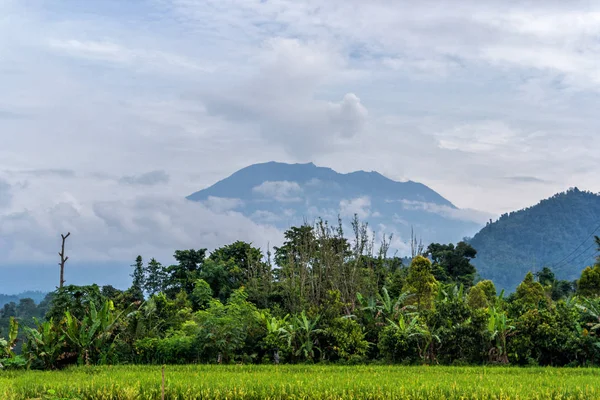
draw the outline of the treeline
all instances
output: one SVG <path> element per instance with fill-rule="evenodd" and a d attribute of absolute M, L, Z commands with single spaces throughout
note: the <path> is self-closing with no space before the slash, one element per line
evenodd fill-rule
<path fill-rule="evenodd" d="M 510 363 L 520 365 L 598 365 L 600 361 L 600 262 L 584 270 L 576 284 L 558 280 L 547 267 L 535 275 L 528 273 L 513 294 L 505 296 L 488 280 L 479 280 L 472 262 L 478 252 L 467 243 L 430 245 L 426 249 L 416 246 L 409 264 L 388 254 L 391 237 L 384 238 L 377 247 L 366 225 L 354 218 L 351 239 L 345 236 L 341 223 L 332 227 L 325 222 L 289 228 L 282 246 L 266 253 L 241 240 L 209 252 L 205 249 L 175 251 L 176 264 L 165 266 L 153 258 L 146 262 L 140 255 L 132 266 L 132 286 L 123 292 L 110 286 L 66 286 L 51 293 L 43 304 L 44 316 L 35 319 L 33 326 L 26 326 L 17 309 L 1 316 L 8 321 L 7 338 L 0 342 L 0 361 L 5 368 L 55 369 L 74 364 L 165 363 L 350 363 L 459 364 Z"/>

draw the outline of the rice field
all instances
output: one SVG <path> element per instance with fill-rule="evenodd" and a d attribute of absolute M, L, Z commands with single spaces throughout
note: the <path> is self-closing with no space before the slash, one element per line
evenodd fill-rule
<path fill-rule="evenodd" d="M 223 366 L 193 365 L 187 366 L 165 366 L 165 399 L 423 399 L 496 399 L 500 400 L 519 399 L 600 399 L 600 369 L 480 367 L 440 367 L 370 366 L 304 366 L 296 365 L 274 366 Z M 36 371 L 0 372 L 0 398 L 4 400 L 29 399 L 96 399 L 100 400 L 161 399 L 161 366 L 115 366 L 111 367 L 83 367 L 51 372 Z"/>

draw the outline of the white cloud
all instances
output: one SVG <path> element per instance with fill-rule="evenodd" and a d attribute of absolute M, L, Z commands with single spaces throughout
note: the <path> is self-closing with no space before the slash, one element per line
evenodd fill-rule
<path fill-rule="evenodd" d="M 339 141 L 349 139 L 362 132 L 368 119 L 368 112 L 357 95 L 350 92 L 345 93 L 340 101 L 327 101 L 317 98 L 318 87 L 332 79 L 336 80 L 340 68 L 344 68 L 336 54 L 331 48 L 318 44 L 307 44 L 295 39 L 277 39 L 267 39 L 258 57 L 258 68 L 245 80 L 230 88 L 229 93 L 212 94 L 207 103 L 208 110 L 219 115 L 257 125 L 263 137 L 267 140 L 281 145 L 290 156 L 301 159 L 310 158 L 316 154 L 326 152 Z"/>
<path fill-rule="evenodd" d="M 165 66 L 176 69 L 185 69 L 197 72 L 214 72 L 214 67 L 209 68 L 198 64 L 184 57 L 166 52 L 141 49 L 131 49 L 115 43 L 106 41 L 82 41 L 74 39 L 61 40 L 57 39 L 49 39 L 48 44 L 51 49 L 62 52 L 70 56 L 102 61 L 134 67 L 148 67 L 156 69 L 165 70 Z"/>
<path fill-rule="evenodd" d="M 165 171 L 161 170 L 157 170 L 144 173 L 139 175 L 127 176 L 122 177 L 119 181 L 124 184 L 137 185 L 152 185 L 165 184 L 169 182 L 170 177 Z"/>
<path fill-rule="evenodd" d="M 421 210 L 441 215 L 445 217 L 458 220 L 475 222 L 482 224 L 488 221 L 496 215 L 478 210 L 468 209 L 462 209 L 454 208 L 444 205 L 403 199 L 399 201 L 404 209 L 411 210 Z"/>
<path fill-rule="evenodd" d="M 352 217 L 356 214 L 359 219 L 363 220 L 368 218 L 371 214 L 371 199 L 367 196 L 360 197 L 348 200 L 342 200 L 339 205 L 340 209 L 340 215 L 343 217 Z"/>
<path fill-rule="evenodd" d="M 240 199 L 232 198 L 228 198 L 209 196 L 203 203 L 206 207 L 215 212 L 220 213 L 234 210 L 238 208 L 243 205 L 243 201 Z"/>
<path fill-rule="evenodd" d="M 0 259 L 3 263 L 20 262 L 47 262 L 55 258 L 59 234 L 69 231 L 72 235 L 69 239 L 70 255 L 73 262 L 125 261 L 134 259 L 137 253 L 169 261 L 175 249 L 205 247 L 211 249 L 239 240 L 248 240 L 260 247 L 266 246 L 268 242 L 277 243 L 282 234 L 274 228 L 258 225 L 238 213 L 228 212 L 221 213 L 213 211 L 201 204 L 174 197 L 146 196 L 124 201 L 101 201 L 83 205 L 80 209 L 67 202 L 61 202 L 48 208 L 11 213 L 0 217 L 0 236 L 7 239 L 7 247 L 0 252 Z"/>
<path fill-rule="evenodd" d="M 303 191 L 301 187 L 297 182 L 283 181 L 266 181 L 252 189 L 253 192 L 265 197 L 281 202 L 297 202 L 302 201 L 301 195 Z"/>

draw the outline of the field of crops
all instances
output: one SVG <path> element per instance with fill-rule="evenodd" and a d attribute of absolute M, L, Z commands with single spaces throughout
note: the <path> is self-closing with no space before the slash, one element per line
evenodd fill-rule
<path fill-rule="evenodd" d="M 165 399 L 456 399 L 589 399 L 600 398 L 600 369 L 587 369 L 467 367 L 333 366 L 167 366 L 165 370 Z M 74 368 L 58 372 L 0 372 L 0 398 L 4 400 L 25 399 L 161 399 L 161 368 L 148 366 L 118 366 Z"/>

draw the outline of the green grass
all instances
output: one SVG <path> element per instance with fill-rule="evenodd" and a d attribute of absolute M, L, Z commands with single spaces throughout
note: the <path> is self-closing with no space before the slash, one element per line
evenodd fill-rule
<path fill-rule="evenodd" d="M 589 399 L 600 398 L 600 369 L 469 367 L 337 366 L 166 366 L 166 399 L 397 399 Z M 72 368 L 64 371 L 52 372 L 27 371 L 21 372 L 0 372 L 0 399 L 12 400 L 19 399 L 160 399 L 161 383 L 161 368 L 154 366 L 117 366 L 107 367 Z"/>

